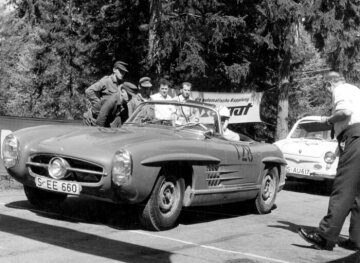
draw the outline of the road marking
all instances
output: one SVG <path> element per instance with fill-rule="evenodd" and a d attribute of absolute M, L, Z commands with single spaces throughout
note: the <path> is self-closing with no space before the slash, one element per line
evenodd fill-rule
<path fill-rule="evenodd" d="M 129 232 L 152 237 L 168 240 L 176 242 L 194 246 L 201 247 L 206 249 L 215 250 L 221 252 L 241 255 L 258 259 L 266 260 L 268 262 L 289 263 L 291 262 L 272 258 L 244 252 L 231 250 L 223 249 L 212 246 L 204 245 L 199 244 L 191 242 L 173 238 L 168 237 L 159 235 L 152 234 L 141 231 L 134 230 L 130 230 Z"/>
<path fill-rule="evenodd" d="M 265 260 L 268 262 L 286 263 L 290 263 L 290 262 L 282 260 L 272 258 L 244 252 L 238 251 L 230 250 L 219 248 L 213 246 L 203 245 L 192 242 L 174 238 L 167 237 L 165 236 L 157 235 L 136 230 L 130 230 L 129 232 L 152 237 L 168 240 L 188 245 L 190 245 L 203 248 L 217 251 L 225 253 L 236 254 L 249 257 L 258 259 Z M 35 209 L 29 209 L 28 207 L 28 210 L 36 212 L 40 212 L 46 214 L 53 215 L 57 215 L 57 213 L 48 212 Z M 65 218 L 72 219 L 81 220 L 79 219 L 74 217 L 64 216 Z M 17 208 L 19 208 L 19 206 L 13 205 L 12 206 L 12 207 Z M 5 205 L 5 203 L 0 202 L 0 205 Z M 2 249 L 1 246 L 0 249 Z"/>

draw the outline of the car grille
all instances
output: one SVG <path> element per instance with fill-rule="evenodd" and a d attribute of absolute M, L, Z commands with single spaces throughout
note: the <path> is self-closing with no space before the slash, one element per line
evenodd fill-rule
<path fill-rule="evenodd" d="M 66 177 L 62 180 L 68 180 L 82 182 L 95 183 L 100 181 L 102 177 L 106 175 L 102 166 L 86 161 L 70 157 L 58 156 L 43 154 L 41 155 L 35 155 L 31 156 L 26 164 L 28 165 L 29 172 L 32 176 L 41 175 L 39 176 L 49 177 L 48 168 L 50 160 L 55 157 L 60 157 L 66 160 L 70 165 L 70 167 L 67 172 Z"/>
<path fill-rule="evenodd" d="M 206 172 L 207 176 L 206 182 L 207 181 L 209 187 L 216 187 L 220 185 L 221 181 L 220 179 L 219 166 L 215 165 L 211 165 L 207 166 Z"/>

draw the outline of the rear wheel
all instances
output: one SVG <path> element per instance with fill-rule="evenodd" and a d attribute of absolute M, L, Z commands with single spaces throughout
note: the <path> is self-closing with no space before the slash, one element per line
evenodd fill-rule
<path fill-rule="evenodd" d="M 148 200 L 145 206 L 140 208 L 139 214 L 140 220 L 143 226 L 148 229 L 158 231 L 168 229 L 174 227 L 176 223 L 182 208 L 183 203 L 184 191 L 184 179 L 173 175 L 163 174 L 160 175 Z"/>
<path fill-rule="evenodd" d="M 277 193 L 279 181 L 278 171 L 276 167 L 266 167 L 264 170 L 263 174 L 261 187 L 258 195 L 255 201 L 256 208 L 259 214 L 265 214 L 270 213 L 274 205 Z"/>
<path fill-rule="evenodd" d="M 66 199 L 67 195 L 65 194 L 55 193 L 42 190 L 37 188 L 29 187 L 24 185 L 24 188 L 25 194 L 27 198 L 30 203 L 38 208 L 45 209 L 43 208 L 57 209 L 59 208 L 62 202 Z"/>

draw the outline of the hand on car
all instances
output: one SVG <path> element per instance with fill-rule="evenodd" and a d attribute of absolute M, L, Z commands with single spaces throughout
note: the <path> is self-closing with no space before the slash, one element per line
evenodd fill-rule
<path fill-rule="evenodd" d="M 96 125 L 96 121 L 93 117 L 91 110 L 89 109 L 88 111 L 83 114 L 83 123 L 87 126 L 94 126 Z"/>

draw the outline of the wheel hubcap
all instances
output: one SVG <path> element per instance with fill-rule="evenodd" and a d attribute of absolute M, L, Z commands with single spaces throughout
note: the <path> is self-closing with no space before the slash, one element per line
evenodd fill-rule
<path fill-rule="evenodd" d="M 274 195 L 276 189 L 275 188 L 275 183 L 272 176 L 270 175 L 266 175 L 264 179 L 264 181 L 262 197 L 265 202 L 271 202 Z"/>
<path fill-rule="evenodd" d="M 176 187 L 174 183 L 172 182 L 164 182 L 161 187 L 159 199 L 160 199 L 159 205 L 161 210 L 166 213 L 167 212 L 171 211 L 172 208 L 176 199 Z"/>

